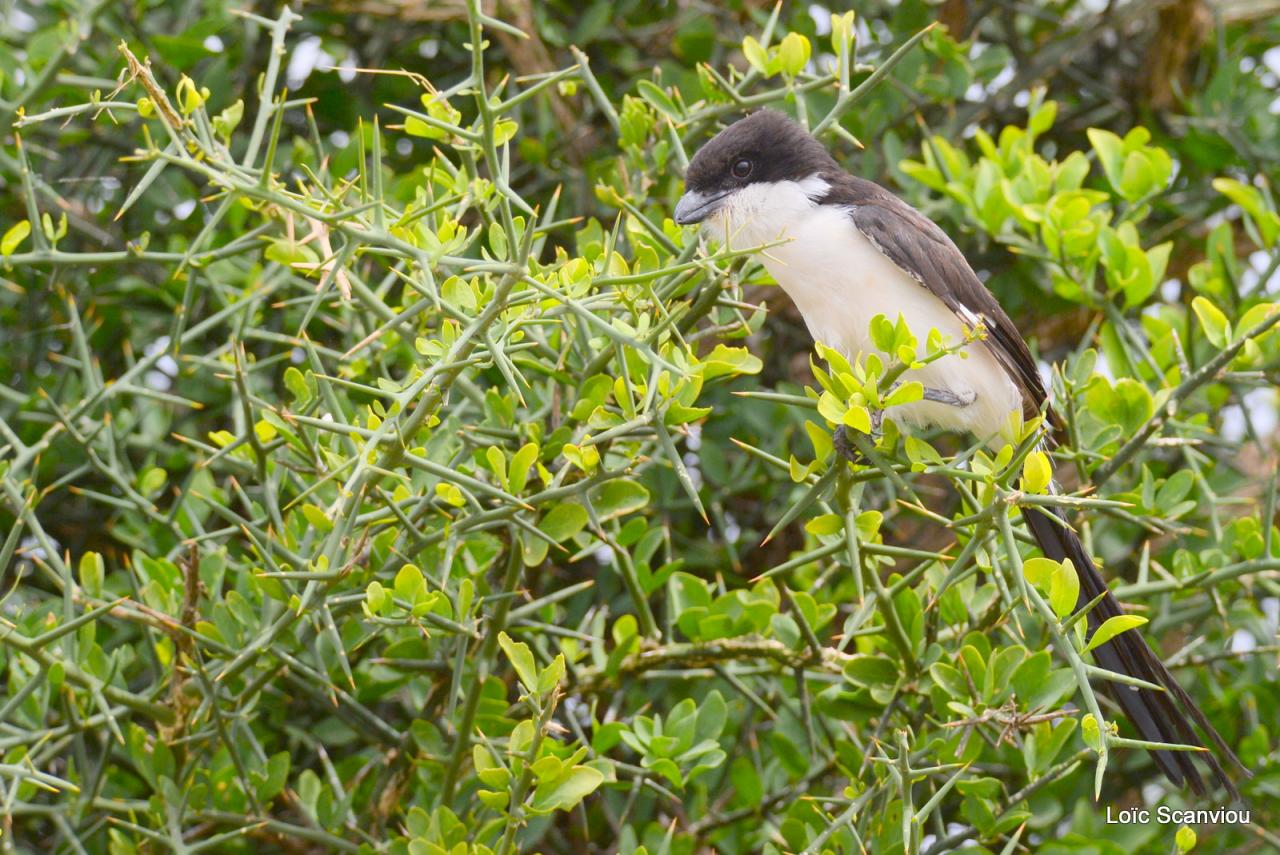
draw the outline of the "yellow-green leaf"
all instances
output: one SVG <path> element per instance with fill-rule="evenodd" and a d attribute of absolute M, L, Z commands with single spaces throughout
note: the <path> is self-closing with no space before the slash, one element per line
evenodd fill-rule
<path fill-rule="evenodd" d="M 1225 314 L 1207 299 L 1202 296 L 1196 296 L 1192 302 L 1192 307 L 1200 321 L 1207 337 L 1214 346 L 1220 348 L 1224 348 L 1231 338 L 1230 324 Z"/>
<path fill-rule="evenodd" d="M 29 235 L 31 231 L 29 220 L 22 220 L 7 230 L 0 242 L 0 256 L 10 256 L 17 248 Z"/>
<path fill-rule="evenodd" d="M 1125 614 L 1114 616 L 1106 620 L 1094 633 L 1085 650 L 1085 653 L 1109 641 L 1121 633 L 1140 626 L 1148 622 L 1146 617 Z"/>
<path fill-rule="evenodd" d="M 1050 483 L 1052 476 L 1052 468 L 1048 457 L 1044 452 L 1037 450 L 1030 453 L 1026 458 L 1023 465 L 1022 486 L 1023 490 L 1030 493 L 1043 493 Z"/>

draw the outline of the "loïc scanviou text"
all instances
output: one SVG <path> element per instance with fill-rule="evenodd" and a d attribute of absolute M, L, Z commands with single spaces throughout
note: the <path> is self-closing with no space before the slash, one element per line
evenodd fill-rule
<path fill-rule="evenodd" d="M 1251 823 L 1250 809 L 1223 808 L 1205 809 L 1177 809 L 1162 805 L 1153 808 L 1128 808 L 1115 811 L 1108 805 L 1106 809 L 1106 823 L 1124 825 L 1149 823 L 1199 825 L 1215 824 L 1220 825 L 1242 825 Z"/>

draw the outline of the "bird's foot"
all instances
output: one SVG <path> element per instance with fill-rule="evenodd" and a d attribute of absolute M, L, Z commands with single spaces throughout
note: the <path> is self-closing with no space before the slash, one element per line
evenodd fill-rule
<path fill-rule="evenodd" d="M 866 457 L 851 440 L 845 425 L 838 425 L 833 433 L 833 447 L 839 455 L 854 464 L 863 464 L 867 462 Z M 879 439 L 882 432 L 883 410 L 872 409 L 870 413 L 872 430 L 870 436 L 873 442 Z"/>
<path fill-rule="evenodd" d="M 859 449 L 850 441 L 845 425 L 838 425 L 832 435 L 834 449 L 839 455 L 855 465 L 864 463 L 866 459 Z"/>

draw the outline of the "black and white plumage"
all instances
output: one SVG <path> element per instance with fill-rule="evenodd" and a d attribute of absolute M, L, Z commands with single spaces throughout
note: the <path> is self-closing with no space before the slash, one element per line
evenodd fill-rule
<path fill-rule="evenodd" d="M 936 394 L 927 399 L 890 408 L 885 414 L 907 428 L 931 425 L 970 433 L 994 445 L 1007 440 L 1016 412 L 1028 417 L 1044 413 L 1051 425 L 1058 426 L 1036 363 L 1020 333 L 944 230 L 883 187 L 844 172 L 821 144 L 783 114 L 764 109 L 726 128 L 697 152 L 686 174 L 686 192 L 674 211 L 678 224 L 706 223 L 721 240 L 737 250 L 765 246 L 760 261 L 797 306 L 814 338 L 852 358 L 876 350 L 869 336 L 869 322 L 878 313 L 894 321 L 900 313 L 921 341 L 932 328 L 957 344 L 969 329 L 984 326 L 986 337 L 967 346 L 965 357 L 952 353 L 910 375 Z M 1094 649 L 1100 667 L 1165 687 L 1163 692 L 1106 682 L 1104 686 L 1146 741 L 1203 746 L 1192 722 L 1203 730 L 1221 754 L 1239 767 L 1239 761 L 1140 635 L 1133 629 Z M 1122 611 L 1066 517 L 1056 509 L 1025 509 L 1023 518 L 1045 555 L 1055 560 L 1071 559 L 1080 579 L 1079 607 L 1106 593 L 1089 615 L 1089 632 Z M 1203 794 L 1206 786 L 1189 752 L 1155 750 L 1152 755 L 1169 780 Z M 1214 755 L 1203 753 L 1213 775 L 1232 797 L 1240 795 Z"/>

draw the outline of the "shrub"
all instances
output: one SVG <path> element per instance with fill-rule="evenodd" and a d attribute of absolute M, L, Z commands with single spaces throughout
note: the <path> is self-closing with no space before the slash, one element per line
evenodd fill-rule
<path fill-rule="evenodd" d="M 1079 675 L 1092 673 L 1064 573 L 1022 542 L 1018 506 L 1065 505 L 1168 660 L 1256 775 L 1254 825 L 1201 836 L 1216 851 L 1269 838 L 1276 738 L 1257 712 L 1276 703 L 1272 650 L 1278 562 L 1271 418 L 1256 400 L 1277 366 L 1276 307 L 1246 263 L 1276 256 L 1280 220 L 1264 179 L 1234 168 L 1198 188 L 1196 173 L 1233 161 L 1189 156 L 1206 131 L 1158 141 L 1144 126 L 1088 129 L 1039 88 L 999 132 L 935 133 L 908 147 L 898 126 L 913 106 L 962 111 L 964 93 L 993 82 L 1008 51 L 976 57 L 905 2 L 890 39 L 847 14 L 752 21 L 736 69 L 707 25 L 693 20 L 652 74 L 618 41 L 667 15 L 606 29 L 609 4 L 594 4 L 574 30 L 529 12 L 537 46 L 583 43 L 563 68 L 521 69 L 520 30 L 470 4 L 440 27 L 440 74 L 377 77 L 388 104 L 354 120 L 325 80 L 317 97 L 283 91 L 298 15 L 216 14 L 176 35 L 134 31 L 89 74 L 57 75 L 83 49 L 56 25 L 30 37 L 23 76 L 0 79 L 15 131 L 0 163 L 9 201 L 1 225 L 0 518 L 6 523 L 0 785 L 4 840 L 21 851 L 648 851 L 1063 851 L 1188 848 L 1177 827 L 1107 828 L 1093 799 L 1117 804 L 1158 779 L 1151 763 Z M 864 160 L 959 234 L 998 292 L 1082 321 L 1064 341 L 1034 323 L 1041 347 L 1062 354 L 1052 378 L 1072 439 L 1053 456 L 1085 486 L 1075 496 L 1046 495 L 1049 460 L 1029 441 L 991 453 L 939 436 L 859 439 L 871 462 L 854 468 L 831 458 L 831 427 L 861 423 L 901 366 L 845 361 L 820 348 L 810 370 L 791 359 L 810 345 L 788 322 L 761 266 L 670 221 L 684 164 L 717 123 L 774 102 L 795 112 L 847 159 L 855 136 L 874 146 Z M 74 153 L 98 184 L 72 196 L 55 177 Z M 887 352 L 926 334 L 883 318 L 872 330 Z M 239 41 L 212 60 L 194 46 L 216 32 Z M 236 75 L 263 42 L 261 77 Z M 50 86 L 59 106 L 35 104 Z"/>

